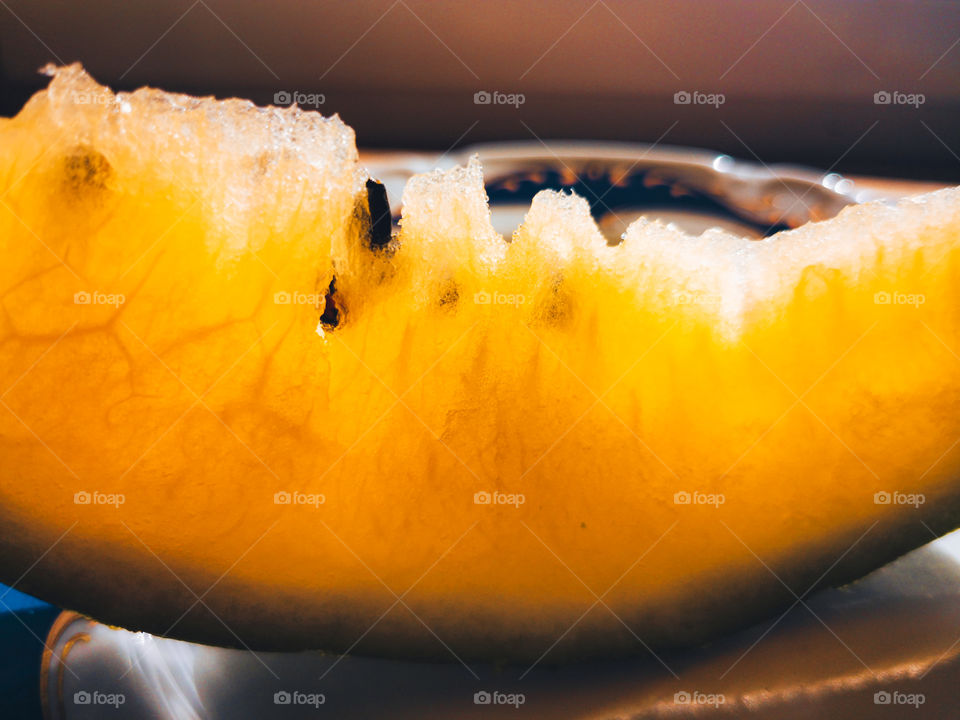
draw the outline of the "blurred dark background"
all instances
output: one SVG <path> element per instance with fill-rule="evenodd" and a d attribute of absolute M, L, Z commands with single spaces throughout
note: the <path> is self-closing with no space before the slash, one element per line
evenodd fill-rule
<path fill-rule="evenodd" d="M 263 104 L 295 94 L 327 115 L 337 111 L 356 130 L 361 147 L 428 148 L 439 150 L 486 140 L 585 138 L 651 142 L 704 147 L 763 162 L 795 162 L 848 172 L 960 181 L 960 2 L 845 0 L 662 0 L 508 1 L 355 0 L 351 2 L 220 0 L 1 0 L 0 5 L 0 112 L 10 116 L 46 81 L 35 72 L 44 63 L 81 61 L 99 81 L 123 90 L 147 84 L 190 93 L 242 96 Z M 475 104 L 478 91 L 523 94 L 523 104 Z M 695 93 L 723 95 L 723 103 L 697 104 Z M 676 104 L 677 92 L 691 92 L 691 104 Z M 878 105 L 874 96 L 885 91 L 892 102 Z"/>

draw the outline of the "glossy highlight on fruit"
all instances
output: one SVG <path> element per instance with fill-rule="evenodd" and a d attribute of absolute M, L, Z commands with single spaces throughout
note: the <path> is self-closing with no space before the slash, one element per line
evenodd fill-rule
<path fill-rule="evenodd" d="M 320 649 L 412 658 L 559 661 L 694 644 L 771 615 L 820 585 L 851 580 L 960 523 L 960 317 L 960 191 L 948 190 L 898 203 L 854 206 L 836 218 L 756 241 L 711 229 L 698 238 L 641 218 L 609 247 L 580 197 L 551 191 L 540 192 L 512 239 L 492 228 L 479 164 L 414 177 L 405 189 L 400 233 L 389 241 L 375 226 L 368 181 L 348 126 L 315 113 L 141 90 L 115 95 L 72 66 L 53 70 L 51 84 L 0 130 L 0 581 L 112 624 L 196 641 L 260 649 Z"/>

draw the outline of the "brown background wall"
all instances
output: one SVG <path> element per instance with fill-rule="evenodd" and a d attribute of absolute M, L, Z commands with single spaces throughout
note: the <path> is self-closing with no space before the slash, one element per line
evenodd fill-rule
<path fill-rule="evenodd" d="M 127 90 L 145 83 L 189 92 L 244 96 L 266 104 L 281 90 L 324 94 L 323 113 L 338 112 L 356 128 L 361 146 L 445 148 L 483 140 L 569 138 L 617 139 L 710 147 L 744 158 L 798 162 L 846 171 L 960 180 L 960 2 L 867 2 L 863 0 L 704 0 L 547 2 L 390 0 L 331 2 L 224 0 L 84 0 L 5 0 L 0 7 L 0 111 L 11 115 L 43 81 L 34 71 L 47 61 L 82 61 L 99 80 Z M 925 102 L 917 107 L 874 104 L 874 94 L 882 90 L 924 94 Z M 725 94 L 721 107 L 674 104 L 674 93 L 683 90 Z M 483 90 L 525 94 L 523 106 L 473 104 L 474 93 Z"/>

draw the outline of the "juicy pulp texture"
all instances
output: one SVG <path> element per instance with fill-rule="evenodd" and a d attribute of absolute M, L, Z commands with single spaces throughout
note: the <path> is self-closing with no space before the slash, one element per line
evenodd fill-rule
<path fill-rule="evenodd" d="M 815 584 L 850 579 L 960 523 L 958 241 L 960 190 L 848 209 L 837 218 L 756 242 L 712 230 L 697 238 L 641 218 L 610 248 L 579 197 L 543 191 L 509 243 L 491 225 L 479 164 L 413 178 L 407 186 L 400 236 L 384 251 L 365 244 L 365 199 L 351 131 L 334 117 L 145 91 L 114 96 L 73 66 L 60 71 L 15 119 L 0 121 L 0 578 L 17 586 L 114 624 L 203 641 L 266 648 L 323 648 L 405 656 L 553 660 L 696 642 L 789 605 Z M 333 278 L 337 326 L 319 322 Z"/>

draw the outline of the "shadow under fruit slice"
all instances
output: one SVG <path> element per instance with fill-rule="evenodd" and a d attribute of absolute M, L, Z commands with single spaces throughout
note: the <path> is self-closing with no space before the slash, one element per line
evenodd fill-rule
<path fill-rule="evenodd" d="M 50 86 L 0 129 L 0 581 L 123 627 L 209 643 L 271 649 L 317 648 L 405 657 L 557 661 L 692 644 L 783 609 L 817 586 L 849 580 L 960 524 L 959 191 L 944 191 L 900 204 L 855 206 L 834 219 L 755 242 L 713 230 L 697 238 L 643 219 L 629 227 L 620 246 L 608 247 L 580 197 L 541 192 L 510 243 L 491 228 L 479 164 L 413 178 L 406 189 L 401 232 L 392 241 L 371 230 L 369 191 L 349 127 L 313 113 L 144 91 L 114 95 L 74 66 L 56 70 Z"/>

